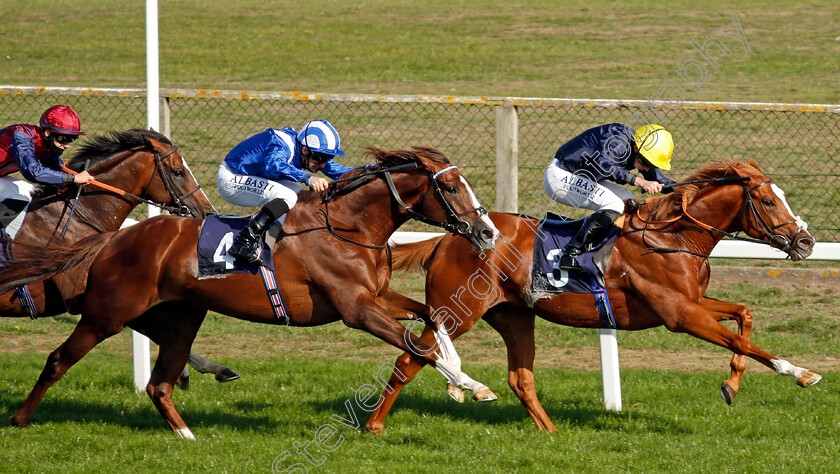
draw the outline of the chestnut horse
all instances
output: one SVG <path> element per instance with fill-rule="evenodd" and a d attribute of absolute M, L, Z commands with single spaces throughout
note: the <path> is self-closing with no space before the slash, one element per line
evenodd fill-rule
<path fill-rule="evenodd" d="M 65 165 L 72 172 L 87 170 L 106 188 L 89 184 L 80 189 L 76 187 L 47 187 L 37 193 L 28 207 L 26 216 L 14 239 L 15 244 L 36 247 L 63 245 L 100 232 L 116 231 L 138 204 L 145 202 L 171 212 L 202 218 L 217 212 L 200 187 L 185 160 L 168 138 L 157 132 L 139 129 L 112 131 L 109 135 L 90 137 Z M 72 311 L 71 300 L 62 298 L 53 279 L 29 283 L 28 287 L 38 316 L 52 316 Z M 238 378 L 237 374 L 226 367 L 210 362 L 193 352 L 190 362 L 202 372 L 212 371 L 220 381 Z M 19 303 L 14 291 L 10 291 L 0 297 L 0 317 L 23 317 L 28 316 Z"/>
<path fill-rule="evenodd" d="M 695 184 L 677 186 L 673 194 L 647 199 L 635 213 L 629 210 L 617 224 L 623 229 L 611 252 L 604 278 L 618 330 L 640 330 L 664 325 L 669 331 L 682 332 L 734 351 L 730 378 L 724 382 L 721 391 L 729 404 L 736 395 L 748 356 L 781 374 L 794 376 L 800 386 L 806 387 L 819 381 L 820 376 L 761 350 L 749 341 L 753 318 L 746 306 L 704 297 L 711 276 L 707 257 L 724 235 L 741 232 L 786 252 L 794 261 L 810 256 L 815 242 L 803 221 L 793 215 L 781 190 L 750 160 L 749 164 L 736 161 L 705 167 L 688 179 Z M 531 271 L 538 220 L 520 215 L 495 213 L 490 215 L 501 234 L 495 252 L 475 253 L 458 240 L 446 236 L 413 244 L 399 245 L 392 249 L 394 270 L 426 268 L 426 303 L 447 312 L 452 339 L 466 332 L 482 317 L 501 335 L 508 349 L 509 384 L 540 430 L 557 431 L 537 399 L 533 371 L 534 355 L 534 314 L 557 324 L 585 328 L 604 328 L 591 294 L 561 293 L 535 293 L 531 291 Z M 426 363 L 406 353 L 397 359 L 395 375 L 391 377 L 383 400 L 366 425 L 370 431 L 381 432 L 386 417 L 400 391 Z M 724 327 L 719 321 L 735 319 L 738 324 L 738 334 Z M 433 344 L 432 333 L 425 331 L 420 338 Z"/>
<path fill-rule="evenodd" d="M 468 182 L 443 154 L 429 147 L 389 152 L 371 148 L 367 151 L 378 160 L 371 170 L 354 169 L 326 192 L 301 192 L 297 205 L 290 211 L 272 253 L 291 326 L 316 326 L 340 320 L 347 326 L 365 331 L 404 351 L 415 350 L 458 386 L 465 376 L 454 364 L 432 353 L 431 348 L 399 323 L 396 319 L 420 319 L 432 324 L 430 307 L 388 289 L 391 274 L 387 240 L 409 217 L 436 224 L 463 237 L 478 249 L 492 249 L 498 233 L 476 198 Z M 51 355 L 32 392 L 11 420 L 13 425 L 25 425 L 48 388 L 99 342 L 128 326 L 141 329 L 158 341 L 161 348 L 146 391 L 167 423 L 180 437 L 195 438 L 173 405 L 172 386 L 185 362 L 195 335 L 208 309 L 255 323 L 285 324 L 275 317 L 260 276 L 247 273 L 229 274 L 222 278 L 199 279 L 196 250 L 201 221 L 163 215 L 114 233 L 94 236 L 67 247 L 60 247 L 18 260 L 0 273 L 0 292 L 33 279 L 42 279 L 58 272 L 87 272 L 87 283 L 79 302 L 82 317 L 71 336 Z"/>

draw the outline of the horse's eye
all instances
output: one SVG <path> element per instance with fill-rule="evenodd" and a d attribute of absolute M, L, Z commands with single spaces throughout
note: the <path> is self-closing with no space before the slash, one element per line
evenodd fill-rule
<path fill-rule="evenodd" d="M 457 193 L 457 188 L 454 186 L 447 186 L 446 185 L 445 190 L 448 194 L 453 194 Z"/>
<path fill-rule="evenodd" d="M 172 170 L 173 175 L 178 178 L 183 178 L 185 175 L 184 169 L 176 168 Z"/>
<path fill-rule="evenodd" d="M 774 201 L 773 201 L 769 199 L 766 199 L 762 201 L 762 204 L 767 207 L 774 207 L 775 205 Z"/>

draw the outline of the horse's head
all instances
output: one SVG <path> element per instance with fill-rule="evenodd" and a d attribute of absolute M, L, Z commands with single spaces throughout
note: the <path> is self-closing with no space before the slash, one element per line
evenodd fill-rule
<path fill-rule="evenodd" d="M 449 161 L 447 157 L 433 148 L 425 147 L 415 147 L 410 151 L 402 150 L 390 152 L 369 148 L 368 153 L 380 159 L 380 165 L 386 167 L 397 158 L 406 162 L 413 162 L 417 164 L 417 169 L 405 172 L 417 177 L 412 185 L 414 192 L 406 190 L 406 196 L 412 195 L 414 202 L 406 207 L 411 217 L 421 221 L 441 226 L 448 231 L 467 238 L 478 251 L 494 249 L 498 231 L 477 199 L 469 182 Z"/>
<path fill-rule="evenodd" d="M 124 131 L 113 131 L 107 135 L 93 137 L 79 148 L 73 159 L 67 163 L 68 168 L 78 171 L 86 169 L 99 181 L 124 191 L 141 199 L 162 205 L 166 209 L 178 214 L 202 217 L 216 212 L 206 195 L 202 191 L 185 160 L 178 151 L 178 147 L 172 145 L 168 138 L 154 131 L 135 129 Z"/>
<path fill-rule="evenodd" d="M 815 239 L 807 230 L 807 223 L 799 217 L 795 215 L 786 201 L 785 194 L 771 179 L 764 175 L 756 161 L 750 158 L 748 166 L 741 166 L 737 168 L 739 176 L 749 177 L 749 181 L 744 182 L 744 211 L 741 215 L 741 229 L 750 236 L 764 241 L 788 254 L 793 261 L 800 260 L 809 256 L 813 251 Z"/>
<path fill-rule="evenodd" d="M 202 190 L 185 159 L 178 151 L 178 147 L 147 137 L 147 141 L 153 152 L 156 170 L 155 178 L 150 184 L 146 192 L 151 196 L 154 192 L 159 198 L 175 208 L 175 212 L 181 215 L 190 215 L 201 218 L 218 213 Z"/>

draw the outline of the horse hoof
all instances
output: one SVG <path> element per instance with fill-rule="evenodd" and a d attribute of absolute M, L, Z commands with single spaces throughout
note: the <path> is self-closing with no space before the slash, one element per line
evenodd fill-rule
<path fill-rule="evenodd" d="M 378 436 L 382 434 L 383 430 L 383 426 L 380 424 L 367 424 L 365 427 L 367 431 L 373 434 Z"/>
<path fill-rule="evenodd" d="M 473 395 L 473 400 L 477 402 L 492 402 L 497 400 L 497 396 L 488 388 L 481 390 Z"/>
<path fill-rule="evenodd" d="M 732 404 L 737 393 L 736 393 L 725 381 L 720 388 L 722 395 L 724 399 L 728 405 L 732 405 Z"/>
<path fill-rule="evenodd" d="M 184 391 L 188 390 L 189 388 L 189 376 L 179 376 L 177 380 L 176 381 L 176 386 L 180 389 Z"/>
<path fill-rule="evenodd" d="M 463 390 L 456 386 L 448 382 L 446 390 L 449 396 L 454 400 L 459 403 L 463 403 L 465 399 Z"/>
<path fill-rule="evenodd" d="M 25 416 L 23 416 L 18 413 L 18 414 L 13 415 L 10 419 L 10 423 L 12 426 L 19 427 L 24 427 L 28 424 L 29 418 Z"/>
<path fill-rule="evenodd" d="M 240 378 L 240 374 L 237 373 L 226 367 L 214 376 L 217 381 L 222 383 L 232 381 Z"/>
<path fill-rule="evenodd" d="M 820 381 L 822 377 L 819 375 L 810 371 L 806 371 L 802 376 L 797 379 L 797 384 L 801 387 L 808 387 L 813 385 Z"/>

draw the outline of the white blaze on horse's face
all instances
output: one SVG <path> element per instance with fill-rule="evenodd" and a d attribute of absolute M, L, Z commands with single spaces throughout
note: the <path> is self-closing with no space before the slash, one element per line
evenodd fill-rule
<path fill-rule="evenodd" d="M 790 215 L 794 217 L 796 223 L 799 227 L 799 231 L 807 230 L 808 224 L 793 212 L 786 200 L 785 194 L 783 190 L 773 183 L 770 187 L 780 200 L 782 201 Z"/>
<path fill-rule="evenodd" d="M 499 234 L 499 232 L 487 214 L 483 214 L 477 220 L 473 229 L 473 240 L 480 251 L 491 250 L 495 248 L 495 242 Z M 474 208 L 479 208 L 481 206 L 470 185 L 463 176 L 459 177 L 466 190 Z"/>

